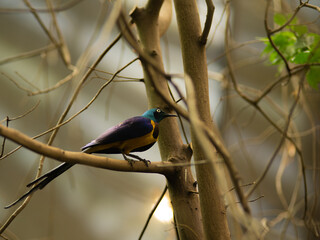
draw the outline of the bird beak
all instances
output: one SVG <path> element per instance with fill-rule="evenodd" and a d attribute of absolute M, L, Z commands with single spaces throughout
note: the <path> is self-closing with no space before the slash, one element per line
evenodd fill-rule
<path fill-rule="evenodd" d="M 171 114 L 167 114 L 163 116 L 165 117 L 163 118 L 170 117 L 179 117 L 177 115 Z"/>

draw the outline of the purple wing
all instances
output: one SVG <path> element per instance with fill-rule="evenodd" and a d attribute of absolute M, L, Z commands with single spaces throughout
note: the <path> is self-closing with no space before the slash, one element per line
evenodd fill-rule
<path fill-rule="evenodd" d="M 144 136 L 149 133 L 153 131 L 153 126 L 150 119 L 141 116 L 137 116 L 126 120 L 113 127 L 112 127 L 105 132 L 96 139 L 92 141 L 83 147 L 82 146 L 82 150 L 86 150 L 88 148 L 92 148 L 100 145 L 104 145 L 112 143 L 122 142 L 126 140 L 132 139 Z M 107 148 L 103 151 L 99 151 L 106 153 L 120 153 L 120 151 L 115 149 L 110 149 L 109 152 Z"/>

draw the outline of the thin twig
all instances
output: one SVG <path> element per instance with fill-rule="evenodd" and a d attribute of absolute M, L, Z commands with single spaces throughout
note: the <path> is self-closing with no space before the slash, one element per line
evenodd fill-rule
<path fill-rule="evenodd" d="M 247 192 L 246 196 L 249 197 L 255 190 L 260 184 L 263 180 L 268 172 L 273 162 L 281 148 L 284 142 L 287 138 L 287 134 L 291 121 L 292 116 L 299 100 L 299 98 L 301 91 L 305 74 L 303 74 L 303 76 L 300 81 L 298 90 L 297 95 L 295 98 L 295 100 L 290 109 L 285 126 L 283 131 L 282 132 L 282 136 L 280 141 L 272 156 L 268 162 L 268 163 L 260 177 L 255 181 L 257 183 Z M 306 198 L 305 205 L 305 213 L 306 215 L 307 205 L 307 200 Z M 307 195 L 306 183 L 305 186 L 305 195 Z M 304 166 L 302 163 L 303 166 L 302 169 L 304 173 Z"/>
<path fill-rule="evenodd" d="M 238 95 L 240 96 L 248 102 L 254 104 L 252 100 L 247 96 L 240 90 L 235 77 L 234 75 L 231 57 L 229 47 L 229 41 L 230 23 L 230 3 L 227 3 L 226 12 L 227 18 L 226 22 L 225 37 L 225 46 L 226 50 L 225 51 L 227 62 L 227 63 L 229 70 L 229 74 L 234 88 Z"/>
<path fill-rule="evenodd" d="M 257 104 L 267 95 L 271 92 L 274 88 L 285 80 L 289 79 L 289 75 L 285 75 L 276 80 L 264 89 L 260 95 L 254 100 L 252 101 L 256 104 Z M 294 75 L 304 70 L 305 68 L 305 66 L 298 66 L 300 67 L 294 69 L 291 71 L 292 75 Z"/>
<path fill-rule="evenodd" d="M 317 10 L 319 13 L 320 11 L 320 7 L 315 5 L 313 5 L 309 3 L 305 3 L 305 6 L 309 8 Z"/>
<path fill-rule="evenodd" d="M 276 29 L 272 30 L 269 29 L 269 34 L 272 35 L 275 33 L 280 31 L 290 24 L 294 19 L 300 10 L 300 9 L 306 5 L 306 3 L 302 2 L 304 3 L 299 3 L 301 4 L 297 7 L 292 15 L 288 20 L 288 21 L 281 26 Z"/>
<path fill-rule="evenodd" d="M 160 203 L 166 193 L 168 188 L 167 185 L 166 185 L 162 193 L 157 201 L 155 205 L 149 214 L 149 215 L 145 224 L 142 230 L 138 239 L 141 240 L 148 225 L 153 215 Z"/>
<path fill-rule="evenodd" d="M 73 69 L 75 68 L 71 63 L 71 58 L 70 53 L 67 46 L 57 22 L 56 15 L 55 11 L 53 9 L 52 0 L 46 0 L 48 7 L 48 8 L 50 11 L 52 18 L 53 25 L 56 31 L 57 36 L 59 41 L 58 41 L 60 46 L 59 50 L 61 51 L 61 54 L 64 62 L 69 69 Z"/>
<path fill-rule="evenodd" d="M 16 85 L 17 88 L 22 90 L 26 92 L 27 94 L 31 93 L 31 91 L 23 86 L 18 82 L 8 75 L 6 73 L 2 72 L 0 73 L 4 76 L 9 80 Z"/>
<path fill-rule="evenodd" d="M 40 55 L 44 52 L 48 52 L 53 50 L 57 48 L 56 47 L 54 44 L 48 44 L 50 45 L 40 48 L 36 49 L 22 53 L 21 53 L 17 55 L 1 59 L 0 61 L 0 65 L 8 63 L 15 61 L 21 60 L 27 58 L 29 58 Z"/>
<path fill-rule="evenodd" d="M 271 2 L 271 0 L 267 0 L 267 4 L 265 12 L 264 21 L 265 30 L 267 35 L 267 37 L 271 45 L 283 61 L 285 65 L 286 71 L 287 69 L 287 73 L 289 77 L 288 83 L 291 79 L 291 75 L 292 75 L 290 67 L 288 62 L 284 56 L 275 44 L 271 36 L 272 36 L 273 33 L 272 32 L 268 25 L 268 20 L 269 10 Z"/>
<path fill-rule="evenodd" d="M 64 11 L 69 9 L 73 7 L 82 1 L 84 0 L 72 0 L 72 1 L 60 3 L 62 4 L 58 7 L 54 7 L 53 10 L 53 11 L 58 12 Z M 0 8 L 0 13 L 23 13 L 30 12 L 30 9 L 14 8 Z M 35 8 L 35 12 L 36 11 L 40 13 L 49 13 L 50 11 L 49 9 L 45 8 Z"/>
<path fill-rule="evenodd" d="M 23 0 L 25 4 L 30 10 L 30 11 L 36 19 L 39 24 L 50 40 L 58 49 L 58 51 L 62 59 L 66 65 L 67 66 L 69 67 L 68 62 L 67 64 L 66 59 L 63 52 L 61 48 L 61 43 L 58 43 L 51 33 L 45 25 L 43 21 L 41 19 L 36 10 L 36 9 L 33 8 L 29 1 L 30 0 Z"/>
<path fill-rule="evenodd" d="M 78 75 L 79 71 L 78 72 L 77 68 L 74 68 L 72 72 L 62 79 L 57 82 L 54 86 L 44 89 L 32 92 L 31 91 L 27 94 L 30 96 L 33 96 L 50 92 L 60 87 L 70 81 L 77 75 Z"/>
<path fill-rule="evenodd" d="M 5 138 L 4 136 L 2 144 L 0 157 L 2 157 L 4 152 L 5 144 L 6 140 L 6 136 Z M 5 120 L 6 121 L 6 125 L 8 128 L 9 122 L 10 121 L 8 115 Z"/>
<path fill-rule="evenodd" d="M 207 39 L 210 31 L 210 29 L 212 25 L 213 16 L 215 8 L 214 4 L 213 4 L 212 0 L 206 0 L 207 10 L 207 14 L 204 28 L 200 38 L 200 42 L 203 46 L 204 45 L 207 43 Z"/>

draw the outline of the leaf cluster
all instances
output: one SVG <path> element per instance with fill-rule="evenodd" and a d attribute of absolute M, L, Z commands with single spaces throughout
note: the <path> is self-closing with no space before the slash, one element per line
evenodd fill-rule
<path fill-rule="evenodd" d="M 286 24 L 290 21 L 291 16 L 278 13 L 274 15 L 274 23 L 282 28 L 282 30 L 275 33 L 271 36 L 271 38 L 274 44 L 288 62 L 299 65 L 310 65 L 306 77 L 309 85 L 317 90 L 320 83 L 320 35 L 316 33 L 310 32 L 307 26 L 299 24 L 296 17 L 291 20 L 290 24 Z M 268 55 L 268 59 L 271 65 L 278 65 L 278 70 L 281 71 L 284 67 L 284 63 L 282 58 L 270 42 L 268 38 L 262 38 L 262 40 L 266 45 L 262 53 L 264 55 Z"/>

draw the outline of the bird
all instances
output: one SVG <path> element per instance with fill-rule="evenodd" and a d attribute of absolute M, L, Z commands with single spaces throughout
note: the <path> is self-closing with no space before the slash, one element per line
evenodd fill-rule
<path fill-rule="evenodd" d="M 132 158 L 143 161 L 147 167 L 150 161 L 143 159 L 136 155 L 132 154 L 132 152 L 142 152 L 147 150 L 153 146 L 157 142 L 159 135 L 159 123 L 164 119 L 168 117 L 175 117 L 177 115 L 169 114 L 158 108 L 152 108 L 145 112 L 140 116 L 132 117 L 110 128 L 95 139 L 81 148 L 82 152 L 89 154 L 93 153 L 102 154 L 122 154 L 125 160 L 132 166 L 135 161 Z M 7 209 L 13 206 L 37 190 L 41 190 L 54 179 L 75 165 L 74 163 L 67 163 L 67 162 L 59 165 L 55 168 L 36 179 L 28 184 L 27 185 L 31 189 L 11 204 L 4 207 Z"/>

